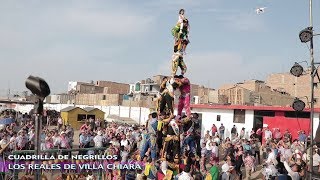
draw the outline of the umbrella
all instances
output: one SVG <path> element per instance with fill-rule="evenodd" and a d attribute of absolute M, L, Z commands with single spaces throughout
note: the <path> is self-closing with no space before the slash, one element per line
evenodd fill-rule
<path fill-rule="evenodd" d="M 16 121 L 12 118 L 5 118 L 0 120 L 0 124 L 10 124 L 15 122 Z"/>

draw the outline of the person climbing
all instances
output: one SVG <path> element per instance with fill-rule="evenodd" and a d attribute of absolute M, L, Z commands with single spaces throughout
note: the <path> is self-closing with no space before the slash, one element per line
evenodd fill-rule
<path fill-rule="evenodd" d="M 172 114 L 174 113 L 173 109 L 174 109 L 174 92 L 172 85 L 168 79 L 167 77 L 164 77 L 160 86 L 160 94 L 158 106 L 157 111 L 158 109 L 158 113 L 163 113 L 167 106 L 167 108 L 171 115 Z"/>
<path fill-rule="evenodd" d="M 172 77 L 174 77 L 176 75 L 178 67 L 180 67 L 181 71 L 181 75 L 184 75 L 186 73 L 187 69 L 187 67 L 185 63 L 184 62 L 182 54 L 176 53 L 175 53 L 172 58 Z"/>
<path fill-rule="evenodd" d="M 157 127 L 158 125 L 157 112 L 152 112 L 151 115 L 151 120 L 150 118 L 147 122 L 146 128 L 147 128 L 146 140 L 144 144 L 140 153 L 140 155 L 141 161 L 145 156 L 145 155 L 149 148 L 150 148 L 151 154 L 152 162 L 155 162 L 157 154 L 157 143 L 156 145 L 157 137 Z"/>
<path fill-rule="evenodd" d="M 188 19 L 185 16 L 185 11 L 184 9 L 180 9 L 179 12 L 179 16 L 178 21 L 176 25 L 172 30 L 172 35 L 173 35 L 175 39 L 174 50 L 175 53 L 179 51 L 182 53 L 185 52 L 186 48 L 189 43 L 188 37 L 190 28 Z"/>
<path fill-rule="evenodd" d="M 182 114 L 182 110 L 185 109 L 187 117 L 191 118 L 190 100 L 190 93 L 191 87 L 189 79 L 183 76 L 184 75 L 178 75 L 180 76 L 175 76 L 175 80 L 176 82 L 179 86 L 180 93 L 181 93 L 179 98 L 178 111 L 178 115 L 181 116 Z"/>

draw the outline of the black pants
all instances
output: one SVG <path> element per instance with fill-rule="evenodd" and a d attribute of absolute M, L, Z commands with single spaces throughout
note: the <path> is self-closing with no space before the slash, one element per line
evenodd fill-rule
<path fill-rule="evenodd" d="M 194 138 L 196 146 L 196 151 L 198 156 L 202 155 L 201 154 L 201 146 L 200 141 L 201 137 L 197 135 L 195 136 L 194 137 Z"/>
<path fill-rule="evenodd" d="M 165 95 L 162 95 L 160 103 L 160 113 L 161 113 L 165 110 L 166 104 L 167 106 L 169 111 L 173 114 L 174 110 L 173 109 L 174 98 L 172 97 L 167 93 L 163 94 Z"/>
<path fill-rule="evenodd" d="M 258 159 L 258 164 L 260 164 L 260 160 L 261 162 L 260 157 L 260 151 L 255 151 L 254 157 Z"/>
<path fill-rule="evenodd" d="M 166 143 L 165 151 L 167 156 L 166 155 L 166 159 L 170 162 L 173 162 L 176 156 L 177 157 L 179 158 L 180 146 L 180 142 L 175 140 L 171 140 L 167 142 Z"/>
<path fill-rule="evenodd" d="M 157 134 L 157 140 L 158 150 L 160 151 L 163 147 L 163 135 L 162 131 L 158 131 Z M 158 153 L 160 153 L 159 151 Z M 158 157 L 160 157 L 159 155 Z"/>

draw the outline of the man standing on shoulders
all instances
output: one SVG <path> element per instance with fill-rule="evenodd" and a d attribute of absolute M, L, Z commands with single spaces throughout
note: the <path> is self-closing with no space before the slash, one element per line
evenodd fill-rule
<path fill-rule="evenodd" d="M 179 86 L 180 94 L 181 92 L 179 99 L 178 110 L 178 114 L 181 118 L 183 109 L 185 109 L 187 117 L 191 118 L 189 117 L 191 116 L 190 101 L 190 93 L 191 87 L 189 79 L 183 76 L 184 75 L 178 75 L 180 76 L 175 76 L 175 81 Z"/>

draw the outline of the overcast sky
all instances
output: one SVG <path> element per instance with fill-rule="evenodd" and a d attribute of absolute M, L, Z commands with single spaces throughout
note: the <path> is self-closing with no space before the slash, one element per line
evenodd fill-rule
<path fill-rule="evenodd" d="M 188 47 L 185 61 L 188 67 L 187 75 L 194 84 L 201 84 L 215 88 L 226 83 L 242 82 L 247 79 L 256 79 L 265 80 L 267 74 L 288 71 L 295 61 L 309 60 L 308 47 L 300 42 L 298 37 L 299 31 L 308 26 L 308 0 L 197 0 L 130 0 L 125 1 L 97 0 L 84 1 L 80 0 L 30 1 L 2 0 L 0 6 L 0 65 L 1 69 L 0 84 L 0 94 L 5 94 L 9 86 L 12 92 L 25 90 L 24 81 L 30 74 L 42 77 L 48 81 L 53 93 L 66 92 L 68 81 L 109 80 L 130 83 L 158 74 L 170 74 L 170 59 L 172 55 L 173 38 L 171 34 L 171 29 L 177 21 L 179 8 L 184 8 L 191 25 L 190 39 L 191 43 Z M 265 14 L 256 15 L 255 8 L 267 6 Z M 320 18 L 315 17 L 314 21 L 315 31 L 320 28 Z M 319 1 L 314 1 L 315 10 L 314 14 L 319 14 L 320 6 Z M 320 54 L 317 50 L 320 45 L 316 39 L 316 54 Z"/>

